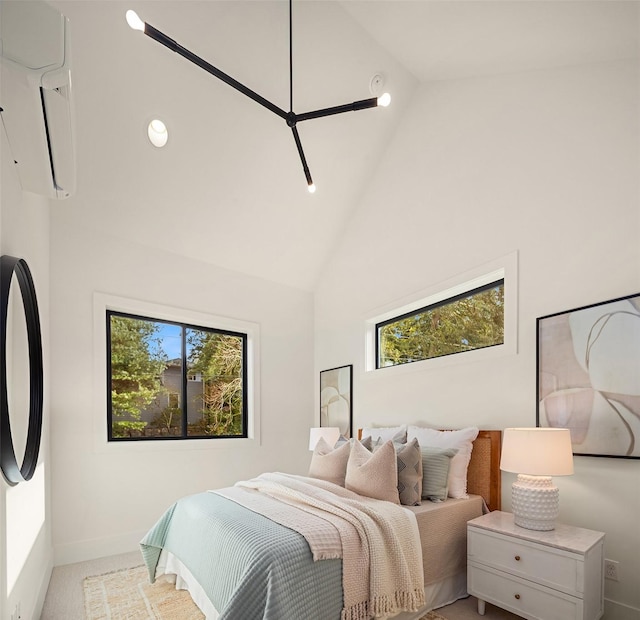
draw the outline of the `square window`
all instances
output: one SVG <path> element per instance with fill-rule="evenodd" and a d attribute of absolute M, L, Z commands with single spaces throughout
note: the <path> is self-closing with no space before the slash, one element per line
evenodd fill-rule
<path fill-rule="evenodd" d="M 107 310 L 107 412 L 109 441 L 134 440 L 247 437 L 247 400 L 245 396 L 247 372 L 247 334 L 156 319 Z"/>

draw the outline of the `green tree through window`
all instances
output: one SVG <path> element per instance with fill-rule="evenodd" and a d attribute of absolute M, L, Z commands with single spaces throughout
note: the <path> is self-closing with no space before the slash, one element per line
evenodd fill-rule
<path fill-rule="evenodd" d="M 237 435 L 242 433 L 243 415 L 243 342 L 238 336 L 220 333 L 204 332 L 200 330 L 189 329 L 187 333 L 188 351 L 188 372 L 202 379 L 203 388 L 199 396 L 200 419 L 189 427 L 189 434 L 210 435 Z"/>
<path fill-rule="evenodd" d="M 161 374 L 166 366 L 166 356 L 161 348 L 157 324 L 149 321 L 119 316 L 111 316 L 109 333 L 110 345 L 110 380 L 111 428 L 113 437 L 125 437 L 134 432 L 141 432 L 147 424 L 141 420 L 141 412 L 151 404 L 162 389 Z"/>
<path fill-rule="evenodd" d="M 504 280 L 500 280 L 441 302 L 389 320 L 376 325 L 377 339 L 377 368 L 398 365 L 498 345 L 504 343 Z"/>
<path fill-rule="evenodd" d="M 108 406 L 109 440 L 133 439 L 239 437 L 247 437 L 247 410 L 244 394 L 246 379 L 246 334 L 162 321 L 107 310 L 108 368 Z"/>

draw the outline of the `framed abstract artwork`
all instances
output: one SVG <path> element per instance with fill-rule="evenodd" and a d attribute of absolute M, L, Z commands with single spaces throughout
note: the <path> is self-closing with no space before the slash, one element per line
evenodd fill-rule
<path fill-rule="evenodd" d="M 537 426 L 568 428 L 571 434 L 574 455 L 627 458 L 640 458 L 640 293 L 538 318 L 537 323 Z"/>
<path fill-rule="evenodd" d="M 320 371 L 320 427 L 339 427 L 341 435 L 351 439 L 352 427 L 352 390 L 353 368 L 352 364 Z"/>

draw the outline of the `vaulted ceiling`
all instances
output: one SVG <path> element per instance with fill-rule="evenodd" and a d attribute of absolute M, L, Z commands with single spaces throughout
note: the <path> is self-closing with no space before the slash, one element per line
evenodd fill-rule
<path fill-rule="evenodd" d="M 67 218 L 89 234 L 95 231 L 310 291 L 389 144 L 416 87 L 425 82 L 518 72 L 638 56 L 638 3 L 622 1 L 409 1 L 394 0 L 294 1 L 294 111 L 302 112 L 370 97 L 370 79 L 380 74 L 393 98 L 391 106 L 303 122 L 298 128 L 318 192 L 309 196 L 293 138 L 284 121 L 195 66 L 127 26 L 124 15 L 128 8 L 187 48 L 285 110 L 289 105 L 288 3 L 284 1 L 148 0 L 63 0 L 52 2 L 71 20 L 78 163 L 78 192 L 56 207 L 55 217 Z M 171 134 L 166 148 L 156 150 L 146 139 L 146 125 L 155 116 L 165 121 Z"/>

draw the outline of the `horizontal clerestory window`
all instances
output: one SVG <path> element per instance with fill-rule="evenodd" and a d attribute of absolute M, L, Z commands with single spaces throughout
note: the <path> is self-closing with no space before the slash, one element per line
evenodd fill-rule
<path fill-rule="evenodd" d="M 504 277 L 436 302 L 385 320 L 375 324 L 375 368 L 394 366 L 471 351 L 503 344 L 505 328 Z"/>
<path fill-rule="evenodd" d="M 247 438 L 247 334 L 157 319 L 107 310 L 106 314 L 107 356 L 107 416 L 109 441 L 222 438 Z"/>

